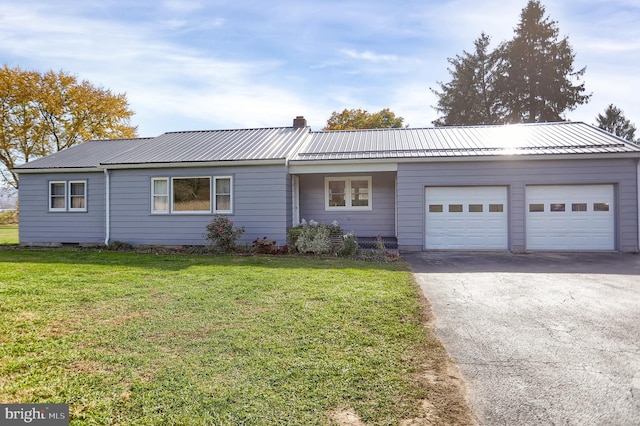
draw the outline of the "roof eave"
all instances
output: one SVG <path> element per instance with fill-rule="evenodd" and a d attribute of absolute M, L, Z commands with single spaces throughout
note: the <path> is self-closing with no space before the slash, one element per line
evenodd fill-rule
<path fill-rule="evenodd" d="M 100 166 L 93 166 L 89 167 L 61 167 L 39 168 L 14 168 L 13 171 L 19 174 L 54 173 L 67 173 L 96 172 L 103 172 L 104 168 Z"/>
<path fill-rule="evenodd" d="M 367 163 L 371 164 L 388 162 L 393 163 L 439 162 L 480 161 L 490 161 L 537 160 L 556 160 L 579 159 L 608 159 L 631 158 L 640 158 L 640 151 L 638 152 L 614 153 L 587 153 L 565 154 L 511 154 L 475 156 L 471 155 L 447 156 L 396 157 L 378 158 L 355 158 L 333 159 L 319 159 L 311 160 L 293 159 L 289 160 L 289 164 L 298 166 L 311 165 L 321 165 L 332 164 L 337 162 L 348 163 Z"/>
<path fill-rule="evenodd" d="M 286 158 L 282 158 L 280 159 L 248 160 L 226 160 L 216 161 L 172 162 L 135 163 L 114 164 L 104 163 L 101 165 L 103 168 L 112 170 L 119 169 L 143 169 L 166 168 L 189 168 L 212 167 L 222 167 L 251 166 L 278 165 L 286 165 Z"/>

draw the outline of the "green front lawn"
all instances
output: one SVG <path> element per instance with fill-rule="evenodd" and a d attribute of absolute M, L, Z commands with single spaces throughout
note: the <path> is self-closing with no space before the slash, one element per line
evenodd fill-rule
<path fill-rule="evenodd" d="M 13 244 L 18 244 L 19 240 L 18 235 L 18 224 L 14 225 L 0 225 L 0 245 Z"/>
<path fill-rule="evenodd" d="M 445 391 L 424 381 L 425 371 L 441 367 L 443 350 L 425 329 L 418 291 L 403 263 L 377 264 L 343 260 L 291 257 L 221 257 L 100 252 L 96 250 L 0 250 L 0 403 L 70 403 L 71 424 L 184 425 L 223 424 L 329 424 L 335 411 L 352 410 L 367 424 L 396 424 L 401 420 L 423 416 L 424 402 L 431 400 L 430 410 L 444 412 L 465 411 L 459 401 L 450 400 Z"/>

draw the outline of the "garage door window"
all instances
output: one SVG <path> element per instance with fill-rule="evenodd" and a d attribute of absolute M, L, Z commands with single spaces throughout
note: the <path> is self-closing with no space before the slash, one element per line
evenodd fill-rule
<path fill-rule="evenodd" d="M 595 212 L 608 212 L 609 210 L 609 203 L 594 203 L 593 208 Z"/>
<path fill-rule="evenodd" d="M 575 212 L 586 212 L 587 210 L 587 204 L 585 203 L 573 203 L 572 206 L 572 211 Z"/>
<path fill-rule="evenodd" d="M 461 204 L 451 204 L 448 206 L 448 210 L 449 212 L 458 213 L 463 211 L 463 205 Z"/>
<path fill-rule="evenodd" d="M 429 213 L 442 213 L 443 211 L 443 205 L 441 204 L 430 204 L 429 207 Z"/>
<path fill-rule="evenodd" d="M 557 203 L 555 203 L 550 204 L 550 211 L 553 212 L 564 212 L 565 210 L 565 204 Z"/>
<path fill-rule="evenodd" d="M 489 212 L 494 213 L 501 213 L 504 211 L 504 207 L 503 204 L 489 204 Z"/>
<path fill-rule="evenodd" d="M 544 204 L 529 204 L 529 212 L 544 212 Z"/>
<path fill-rule="evenodd" d="M 470 204 L 469 207 L 469 212 L 472 213 L 479 213 L 483 212 L 483 205 L 481 204 Z"/>

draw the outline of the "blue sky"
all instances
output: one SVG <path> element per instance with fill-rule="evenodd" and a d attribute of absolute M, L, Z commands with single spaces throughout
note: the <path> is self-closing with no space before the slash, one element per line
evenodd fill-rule
<path fill-rule="evenodd" d="M 473 48 L 473 42 L 483 30 L 492 37 L 492 47 L 511 38 L 527 0 L 380 1 L 376 0 L 294 1 L 116 0 L 4 0 L 0 5 L 0 61 L 6 65 L 42 71 L 62 69 L 118 93 L 125 92 L 135 113 L 132 123 L 139 126 L 139 136 L 155 136 L 167 131 L 282 126 L 289 126 L 296 115 L 304 115 L 315 130 L 322 127 L 332 112 L 348 108 L 363 108 L 373 112 L 388 107 L 413 127 L 428 127 L 437 116 L 432 107 L 437 101 L 429 89 L 449 80 L 447 58 Z M 584 78 L 588 92 L 594 93 L 590 103 L 566 114 L 568 119 L 595 124 L 595 116 L 612 103 L 624 110 L 626 117 L 640 127 L 640 0 L 548 0 L 542 2 L 549 16 L 557 22 L 562 37 L 567 35 L 576 55 L 575 68 L 588 67 Z"/>

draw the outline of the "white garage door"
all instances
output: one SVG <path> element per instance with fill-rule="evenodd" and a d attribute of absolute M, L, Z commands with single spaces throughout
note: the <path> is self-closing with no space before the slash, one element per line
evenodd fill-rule
<path fill-rule="evenodd" d="M 508 248 L 507 193 L 507 187 L 429 187 L 425 189 L 426 211 L 425 249 L 483 249 L 500 250 Z"/>
<path fill-rule="evenodd" d="M 614 193 L 612 185 L 560 185 L 556 186 L 526 186 L 526 221 L 527 249 L 564 250 L 613 250 L 615 245 L 614 234 Z"/>

